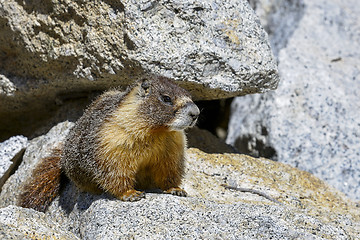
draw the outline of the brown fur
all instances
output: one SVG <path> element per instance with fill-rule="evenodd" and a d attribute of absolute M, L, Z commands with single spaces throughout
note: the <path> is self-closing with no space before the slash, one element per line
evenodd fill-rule
<path fill-rule="evenodd" d="M 51 157 L 44 158 L 40 163 L 35 169 L 32 174 L 30 181 L 25 185 L 19 198 L 18 204 L 23 207 L 36 209 L 35 210 L 44 212 L 53 200 L 59 193 L 60 189 L 61 175 L 62 173 L 60 165 L 60 159 L 61 151 L 58 149 L 54 149 Z"/>
<path fill-rule="evenodd" d="M 60 177 L 59 172 L 63 171 L 81 190 L 96 193 L 107 192 L 124 201 L 137 201 L 146 195 L 138 190 L 153 189 L 160 189 L 167 193 L 186 197 L 186 192 L 179 187 L 184 173 L 184 168 L 186 141 L 184 129 L 195 124 L 199 111 L 187 92 L 164 77 L 152 77 L 152 80 L 144 79 L 125 92 L 114 90 L 105 93 L 92 103 L 70 131 L 64 144 L 61 158 L 50 158 L 52 163 L 60 161 L 57 174 L 47 171 L 45 163 L 41 163 L 35 172 L 41 172 L 43 168 L 43 175 L 37 173 L 33 182 L 26 187 L 33 196 L 35 205 L 23 204 L 24 207 L 44 204 L 41 200 L 35 201 L 37 197 L 46 198 L 42 195 L 35 196 L 39 190 L 31 191 L 44 185 L 43 180 L 49 177 L 54 178 Z M 35 206 L 35 210 L 44 208 Z"/>

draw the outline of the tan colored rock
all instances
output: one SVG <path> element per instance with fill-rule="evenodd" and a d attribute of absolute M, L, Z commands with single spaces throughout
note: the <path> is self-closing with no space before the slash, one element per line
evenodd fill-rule
<path fill-rule="evenodd" d="M 345 229 L 349 236 L 360 236 L 360 204 L 352 201 L 341 192 L 330 186 L 313 175 L 307 172 L 297 169 L 286 164 L 276 162 L 262 158 L 254 158 L 246 155 L 238 154 L 208 154 L 194 148 L 188 150 L 189 158 L 189 170 L 183 187 L 188 191 L 191 196 L 202 198 L 221 203 L 228 203 L 245 202 L 258 205 L 265 204 L 276 204 L 261 196 L 255 194 L 225 189 L 221 184 L 257 190 L 281 202 L 284 208 L 298 213 L 301 212 L 306 215 L 314 217 L 328 224 L 336 224 Z"/>

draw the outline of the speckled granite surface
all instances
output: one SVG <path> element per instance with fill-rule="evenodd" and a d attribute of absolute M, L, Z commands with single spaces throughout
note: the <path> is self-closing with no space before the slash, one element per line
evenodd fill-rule
<path fill-rule="evenodd" d="M 9 169 L 13 163 L 12 159 L 22 150 L 27 146 L 28 142 L 26 137 L 22 136 L 15 136 L 5 141 L 0 143 L 0 180 L 3 176 Z"/>

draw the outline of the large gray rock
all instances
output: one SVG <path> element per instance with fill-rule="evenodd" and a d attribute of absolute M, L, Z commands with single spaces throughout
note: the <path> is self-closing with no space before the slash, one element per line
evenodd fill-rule
<path fill-rule="evenodd" d="M 0 2 L 0 75 L 0 115 L 8 115 L 8 118 L 0 118 L 0 131 L 8 131 L 7 137 L 24 130 L 25 126 L 31 129 L 37 128 L 39 122 L 49 117 L 51 110 L 55 111 L 59 105 L 66 104 L 70 100 L 88 96 L 90 91 L 99 91 L 116 86 L 124 86 L 148 72 L 167 76 L 173 78 L 192 93 L 195 99 L 216 99 L 241 95 L 275 89 L 279 80 L 276 65 L 269 46 L 267 35 L 251 8 L 245 0 L 209 1 L 200 0 L 190 1 L 174 0 L 168 1 L 64 1 L 25 1 L 8 0 Z"/>
<path fill-rule="evenodd" d="M 299 7 L 299 12 L 303 12 L 302 17 L 290 17 L 299 21 L 288 30 L 292 33 L 287 35 L 286 44 L 278 53 L 279 71 L 282 80 L 277 91 L 261 95 L 246 96 L 235 99 L 232 106 L 232 114 L 227 141 L 242 151 L 257 156 L 266 156 L 310 172 L 341 190 L 354 199 L 360 199 L 360 100 L 360 8 L 354 7 L 359 3 L 355 0 L 349 1 L 334 0 L 328 1 L 307 1 L 292 1 L 292 7 Z M 286 16 L 290 14 L 278 12 L 281 7 L 274 5 L 274 16 L 268 18 L 280 20 L 280 16 Z M 279 38 L 282 32 L 272 32 L 272 41 Z M 289 1 L 276 1 L 274 3 L 286 5 Z M 284 23 L 289 19 L 285 18 Z"/>
<path fill-rule="evenodd" d="M 359 206 L 347 198 L 340 192 L 330 187 L 309 173 L 301 171 L 287 165 L 264 159 L 256 159 L 245 155 L 233 154 L 207 154 L 197 149 L 189 149 L 186 174 L 183 185 L 190 196 L 186 198 L 156 193 L 147 193 L 146 198 L 136 202 L 122 202 L 106 194 L 94 195 L 79 192 L 73 184 L 66 184 L 61 195 L 54 200 L 45 215 L 34 211 L 8 206 L 15 204 L 21 185 L 29 175 L 37 161 L 48 154 L 52 146 L 56 146 L 72 125 L 65 121 L 53 128 L 48 134 L 32 140 L 25 153 L 23 162 L 17 171 L 6 183 L 0 197 L 0 233 L 7 232 L 17 226 L 25 226 L 14 232 L 20 236 L 24 229 L 31 233 L 38 229 L 49 229 L 53 224 L 60 234 L 74 233 L 79 239 L 271 239 L 355 239 L 360 233 L 360 217 Z M 258 190 L 279 201 L 274 202 L 260 195 L 225 189 L 221 184 Z M 220 143 L 214 139 L 209 148 L 201 144 L 205 151 L 216 152 L 215 147 Z M 16 219 L 3 221 L 3 215 L 26 216 L 25 220 Z M 202 131 L 194 131 L 198 135 L 203 135 Z M 49 230 L 46 236 L 53 234 L 53 230 Z M 203 138 L 208 138 L 209 134 L 204 134 Z M 224 149 L 224 145 L 219 145 L 220 149 Z"/>
<path fill-rule="evenodd" d="M 187 81 L 182 85 L 191 90 L 196 99 L 216 99 L 256 92 L 262 92 L 266 90 L 275 88 L 278 80 L 276 66 L 268 43 L 266 34 L 252 10 L 246 1 L 231 1 L 177 0 L 164 2 L 160 1 L 149 1 L 130 1 L 125 4 L 125 15 L 127 19 L 128 36 L 136 47 L 129 55 L 147 69 L 152 69 L 156 72 L 177 79 Z"/>

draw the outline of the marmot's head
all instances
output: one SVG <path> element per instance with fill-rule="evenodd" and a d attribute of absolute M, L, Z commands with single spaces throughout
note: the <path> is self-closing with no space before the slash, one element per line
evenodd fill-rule
<path fill-rule="evenodd" d="M 193 102 L 189 93 L 185 90 L 174 83 L 170 80 L 164 77 L 155 77 L 151 76 L 151 78 L 146 78 L 140 81 L 138 85 L 138 91 L 137 95 L 141 102 L 138 110 L 139 116 L 143 118 L 152 128 L 159 128 L 166 127 L 170 130 L 183 130 L 189 127 L 194 127 L 200 112 L 199 108 Z"/>

